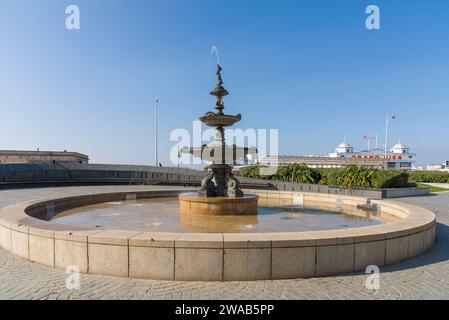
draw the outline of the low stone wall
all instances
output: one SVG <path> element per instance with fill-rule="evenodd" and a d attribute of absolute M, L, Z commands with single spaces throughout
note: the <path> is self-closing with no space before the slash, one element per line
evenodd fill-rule
<path fill-rule="evenodd" d="M 374 199 L 396 198 L 401 197 L 408 197 L 429 195 L 429 188 L 418 187 L 400 188 L 376 189 L 361 189 L 349 190 L 332 187 L 327 185 L 295 183 L 272 180 L 256 179 L 242 177 L 238 177 L 241 182 L 246 183 L 269 183 L 272 189 L 283 191 L 306 192 L 337 195 L 343 195 L 363 197 Z"/>
<path fill-rule="evenodd" d="M 349 196 L 309 193 L 250 190 L 244 191 L 256 194 L 262 199 L 279 204 L 302 204 L 310 202 L 326 203 L 330 206 L 366 206 L 375 212 L 388 214 L 401 219 L 397 221 L 368 227 L 308 232 L 230 234 L 164 233 L 98 229 L 82 229 L 76 226 L 63 230 L 50 227 L 44 220 L 68 208 L 107 201 L 174 196 L 186 190 L 161 190 L 157 191 L 98 194 L 17 204 L 0 210 L 0 244 L 4 249 L 29 260 L 53 267 L 64 268 L 74 265 L 82 272 L 127 277 L 168 280 L 222 281 L 283 279 L 334 275 L 364 270 L 369 265 L 382 266 L 400 262 L 423 253 L 433 246 L 435 238 L 435 215 L 428 210 L 407 204 Z"/>
<path fill-rule="evenodd" d="M 88 185 L 168 185 L 199 186 L 201 179 L 204 175 L 203 171 L 185 168 L 125 165 L 84 164 L 20 164 L 10 165 L 0 164 L 0 188 L 15 188 L 49 186 Z M 271 189 L 271 190 L 305 192 L 366 197 L 373 199 L 378 199 L 425 195 L 429 194 L 429 188 L 374 189 L 366 189 L 349 191 L 323 185 L 292 183 L 279 181 L 238 177 L 244 188 Z"/>
<path fill-rule="evenodd" d="M 189 185 L 198 185 L 204 173 L 200 171 L 185 168 L 142 166 L 110 165 L 80 164 L 20 164 L 10 165 L 0 164 L 0 188 L 7 188 L 33 186 L 77 185 L 116 184 L 166 184 Z"/>
<path fill-rule="evenodd" d="M 382 190 L 383 194 L 382 193 L 382 198 L 395 198 L 406 197 L 421 196 L 425 196 L 430 194 L 430 188 L 424 187 L 415 187 L 411 188 L 402 188 L 386 189 Z"/>

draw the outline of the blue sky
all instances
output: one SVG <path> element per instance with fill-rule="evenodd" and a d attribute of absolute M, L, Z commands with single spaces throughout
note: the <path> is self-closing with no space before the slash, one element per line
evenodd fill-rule
<path fill-rule="evenodd" d="M 295 154 L 313 151 L 325 153 L 345 138 L 357 148 L 367 147 L 361 136 L 377 134 L 383 140 L 386 112 L 398 116 L 391 124 L 390 145 L 400 139 L 418 153 L 418 163 L 449 161 L 449 144 L 446 139 L 449 114 L 449 2 L 443 1 L 391 0 L 387 1 L 325 0 L 318 1 L 196 0 L 127 1 L 123 0 L 21 0 L 13 1 L 1 0 L 0 20 L 0 149 L 74 150 L 89 154 L 92 162 L 146 164 L 153 163 L 153 98 L 160 96 L 160 158 L 165 165 L 169 163 L 170 133 L 175 128 L 191 129 L 193 120 L 213 108 L 214 100 L 208 93 L 214 84 L 214 58 L 209 55 L 213 44 L 219 48 L 225 86 L 231 94 L 225 100 L 226 111 L 231 114 L 242 113 L 241 128 L 279 128 L 280 154 Z M 81 30 L 68 31 L 65 27 L 65 7 L 71 4 L 77 4 L 81 11 Z M 367 30 L 365 9 L 368 4 L 379 5 L 381 12 L 381 30 Z"/>

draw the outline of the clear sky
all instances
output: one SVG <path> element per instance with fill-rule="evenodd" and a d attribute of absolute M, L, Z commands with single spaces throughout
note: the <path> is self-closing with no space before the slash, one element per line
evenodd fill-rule
<path fill-rule="evenodd" d="M 280 154 L 325 153 L 345 138 L 357 148 L 367 147 L 361 136 L 379 134 L 379 140 L 383 141 L 386 113 L 397 116 L 391 124 L 390 146 L 400 139 L 418 153 L 418 163 L 438 162 L 449 159 L 448 127 L 449 109 L 449 1 L 390 0 L 386 1 L 340 0 L 302 1 L 216 0 L 69 0 L 0 0 L 0 149 L 74 150 L 88 154 L 94 163 L 152 164 L 154 157 L 153 99 L 160 96 L 160 157 L 164 165 L 169 163 L 170 131 L 177 128 L 192 129 L 192 120 L 212 109 L 215 100 L 208 94 L 214 83 L 215 59 L 209 55 L 213 44 L 219 48 L 225 86 L 231 94 L 225 98 L 226 111 L 231 114 L 242 113 L 241 128 L 279 128 Z M 71 4 L 79 5 L 81 13 L 81 29 L 69 31 L 65 27 L 65 7 Z M 367 30 L 365 8 L 370 4 L 378 5 L 381 13 L 381 30 Z"/>

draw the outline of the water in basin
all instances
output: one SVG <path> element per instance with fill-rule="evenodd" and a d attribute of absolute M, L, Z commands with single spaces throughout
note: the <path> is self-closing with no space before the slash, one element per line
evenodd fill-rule
<path fill-rule="evenodd" d="M 290 205 L 286 206 L 272 205 L 263 202 L 259 203 L 258 215 L 252 216 L 212 216 L 179 214 L 179 202 L 177 198 L 154 198 L 150 199 L 110 202 L 80 207 L 62 212 L 52 218 L 48 223 L 57 225 L 61 227 L 75 226 L 83 228 L 100 228 L 158 232 L 217 233 L 243 233 L 308 231 L 353 228 L 380 224 L 390 220 L 380 216 L 377 212 L 353 207 L 338 207 L 316 203 L 306 206 L 300 206 Z"/>

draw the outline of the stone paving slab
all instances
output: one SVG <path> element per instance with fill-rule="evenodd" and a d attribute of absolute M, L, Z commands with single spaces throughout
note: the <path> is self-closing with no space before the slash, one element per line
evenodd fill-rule
<path fill-rule="evenodd" d="M 81 274 L 79 290 L 67 290 L 66 285 L 67 275 L 64 270 L 48 267 L 25 260 L 0 249 L 0 299 L 356 299 L 449 299 L 449 192 L 424 197 L 406 198 L 397 200 L 428 208 L 437 215 L 437 243 L 432 250 L 423 255 L 400 264 L 381 268 L 381 287 L 378 293 L 365 289 L 366 274 L 360 273 L 334 277 L 287 280 L 240 282 L 193 282 L 145 280 Z M 97 192 L 101 193 L 118 191 L 153 190 L 158 186 L 98 186 L 96 187 L 75 187 L 8 190 L 0 191 L 0 208 L 18 202 L 53 197 L 59 197 Z"/>

